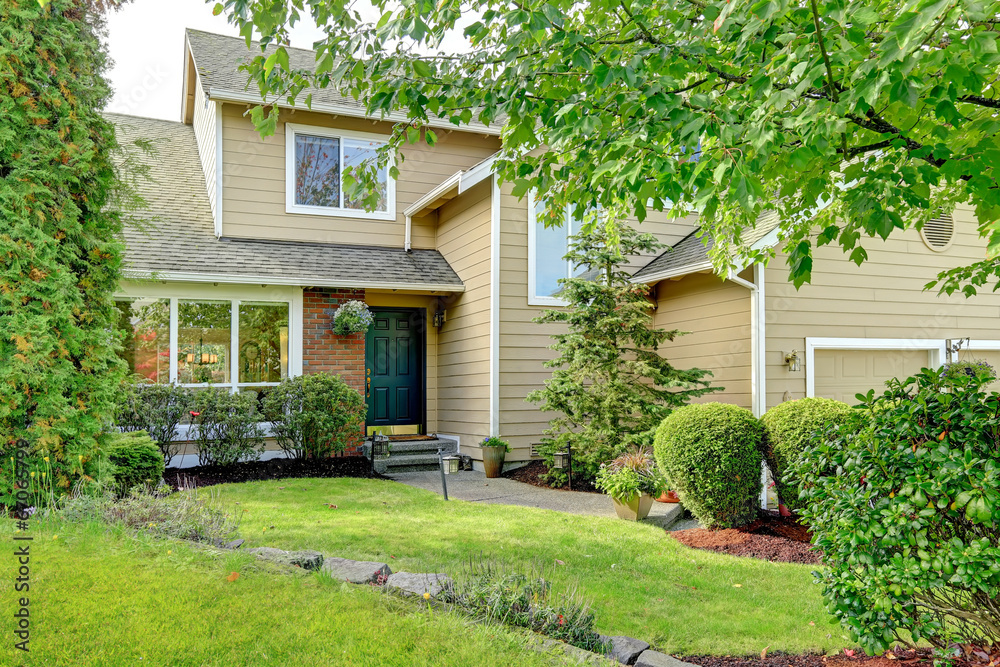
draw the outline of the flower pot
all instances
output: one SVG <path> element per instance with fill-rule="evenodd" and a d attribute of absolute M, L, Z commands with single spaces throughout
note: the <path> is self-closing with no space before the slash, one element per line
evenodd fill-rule
<path fill-rule="evenodd" d="M 674 490 L 669 490 L 664 492 L 660 496 L 655 499 L 657 502 L 666 503 L 679 503 L 680 499 Z"/>
<path fill-rule="evenodd" d="M 654 498 L 647 494 L 642 494 L 627 500 L 621 500 L 616 498 L 612 498 L 616 513 L 618 517 L 625 520 L 636 521 L 646 518 L 651 508 Z"/>
<path fill-rule="evenodd" d="M 787 506 L 783 504 L 779 504 L 779 515 L 785 517 L 791 517 L 792 513 L 787 507 Z"/>
<path fill-rule="evenodd" d="M 484 446 L 482 448 L 484 469 L 487 478 L 499 478 L 502 472 L 506 451 L 504 447 L 498 447 Z"/>

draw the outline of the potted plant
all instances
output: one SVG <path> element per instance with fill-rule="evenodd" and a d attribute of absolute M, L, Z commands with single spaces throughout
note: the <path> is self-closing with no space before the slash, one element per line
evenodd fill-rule
<path fill-rule="evenodd" d="M 596 486 L 612 498 L 618 518 L 635 521 L 644 519 L 648 515 L 654 499 L 667 489 L 667 481 L 659 471 L 649 449 L 638 448 L 621 455 L 609 463 L 602 465 L 597 474 Z"/>
<path fill-rule="evenodd" d="M 510 449 L 509 443 L 499 438 L 499 436 L 490 436 L 482 440 L 480 444 L 483 454 L 483 462 L 486 475 L 487 478 L 499 478 L 502 471 L 505 455 Z"/>
<path fill-rule="evenodd" d="M 341 335 L 348 335 L 366 332 L 373 321 L 373 316 L 368 307 L 362 300 L 351 300 L 342 304 L 333 311 L 331 328 L 334 334 Z"/>

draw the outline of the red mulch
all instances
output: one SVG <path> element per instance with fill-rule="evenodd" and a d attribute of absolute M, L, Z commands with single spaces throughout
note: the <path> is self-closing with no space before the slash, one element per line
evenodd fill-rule
<path fill-rule="evenodd" d="M 544 461 L 536 460 L 522 467 L 502 473 L 503 477 L 511 479 L 538 487 L 555 489 L 560 490 L 568 490 L 568 484 L 561 486 L 554 486 L 543 480 L 541 476 L 547 472 L 547 468 Z M 590 483 L 575 479 L 572 490 L 577 491 L 595 493 L 601 493 Z"/>
<path fill-rule="evenodd" d="M 682 656 L 681 660 L 705 667 L 930 667 L 934 664 L 931 649 L 921 649 L 916 651 L 911 650 L 905 651 L 900 650 L 888 652 L 882 656 L 867 657 L 862 651 L 852 651 L 852 657 L 844 653 L 831 656 L 817 654 L 791 655 L 780 653 L 767 654 L 763 657 L 755 656 Z M 956 667 L 964 662 L 956 661 Z"/>
<path fill-rule="evenodd" d="M 741 528 L 714 530 L 698 528 L 667 533 L 687 546 L 737 556 L 753 557 L 763 560 L 807 564 L 819 564 L 819 555 L 810 544 L 810 535 L 807 529 L 798 523 L 794 517 L 781 517 L 777 512 L 761 511 L 758 520 Z"/>
<path fill-rule="evenodd" d="M 213 466 L 200 466 L 185 468 L 168 468 L 163 475 L 167 484 L 176 489 L 180 486 L 181 478 L 187 479 L 187 486 L 203 487 L 218 484 L 293 478 L 335 478 L 339 477 L 380 478 L 384 477 L 372 473 L 370 460 L 361 456 L 345 456 L 311 460 L 277 459 L 239 463 L 232 466 L 223 467 Z"/>

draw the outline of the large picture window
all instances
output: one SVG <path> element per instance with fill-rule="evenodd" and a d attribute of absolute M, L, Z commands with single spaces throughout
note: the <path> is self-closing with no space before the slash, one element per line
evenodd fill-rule
<path fill-rule="evenodd" d="M 286 124 L 286 211 L 296 213 L 358 217 L 390 220 L 395 219 L 395 183 L 388 175 L 389 165 L 379 167 L 377 150 L 386 144 L 385 138 L 374 135 L 292 124 Z M 375 173 L 378 198 L 372 211 L 367 210 L 362 199 L 351 198 L 344 190 L 343 183 L 344 175 L 353 168 Z"/>
<path fill-rule="evenodd" d="M 121 353 L 140 381 L 151 383 L 175 382 L 187 386 L 211 386 L 227 387 L 234 391 L 277 384 L 291 373 L 290 301 L 278 301 L 226 299 L 142 298 L 120 298 L 116 303 L 120 313 L 119 322 L 125 342 Z"/>
<path fill-rule="evenodd" d="M 528 247 L 529 251 L 528 303 L 532 305 L 566 305 L 565 301 L 559 297 L 562 287 L 557 281 L 583 275 L 587 272 L 587 267 L 574 267 L 571 261 L 565 259 L 571 238 L 579 232 L 582 222 L 575 216 L 575 208 L 567 208 L 563 224 L 557 227 L 546 227 L 542 219 L 545 203 L 529 195 Z"/>

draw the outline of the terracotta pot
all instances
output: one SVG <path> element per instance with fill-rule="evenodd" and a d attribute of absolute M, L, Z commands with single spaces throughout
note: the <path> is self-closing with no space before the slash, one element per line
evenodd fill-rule
<path fill-rule="evenodd" d="M 482 447 L 484 469 L 487 478 L 497 478 L 501 476 L 506 451 L 504 447 Z"/>
<path fill-rule="evenodd" d="M 666 503 L 678 503 L 681 501 L 674 490 L 670 490 L 663 492 L 660 496 L 655 499 L 657 502 Z"/>
<path fill-rule="evenodd" d="M 785 517 L 791 517 L 792 513 L 787 507 L 787 506 L 783 504 L 779 504 L 779 515 Z"/>
<path fill-rule="evenodd" d="M 652 506 L 653 501 L 653 497 L 647 494 L 642 494 L 627 501 L 623 501 L 616 498 L 612 498 L 616 513 L 618 517 L 625 520 L 636 521 L 646 518 Z"/>

